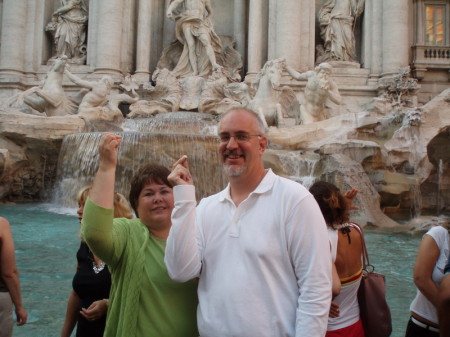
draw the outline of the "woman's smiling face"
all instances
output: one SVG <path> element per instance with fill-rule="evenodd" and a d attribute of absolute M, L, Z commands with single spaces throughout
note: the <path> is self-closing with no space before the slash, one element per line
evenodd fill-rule
<path fill-rule="evenodd" d="M 174 201 L 172 188 L 164 184 L 152 182 L 145 185 L 141 191 L 138 198 L 137 212 L 142 223 L 144 223 L 149 229 L 162 230 L 170 228 L 171 222 L 171 214 L 174 207 Z"/>

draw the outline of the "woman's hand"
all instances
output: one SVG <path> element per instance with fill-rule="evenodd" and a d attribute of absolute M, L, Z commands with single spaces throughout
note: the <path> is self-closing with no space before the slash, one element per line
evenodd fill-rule
<path fill-rule="evenodd" d="M 104 299 L 102 300 L 96 301 L 91 304 L 87 309 L 83 308 L 80 312 L 80 313 L 86 320 L 90 321 L 94 321 L 99 319 L 105 315 L 107 311 L 108 306 L 107 303 L 108 299 Z"/>
<path fill-rule="evenodd" d="M 340 313 L 339 304 L 335 302 L 332 301 L 330 306 L 329 317 L 334 318 L 339 317 Z"/>
<path fill-rule="evenodd" d="M 356 189 L 352 189 L 348 191 L 343 195 L 348 210 L 357 210 L 360 208 L 357 206 L 353 206 L 352 204 L 358 192 L 358 190 Z"/>
<path fill-rule="evenodd" d="M 99 148 L 99 169 L 106 170 L 111 168 L 115 168 L 117 166 L 118 156 L 118 149 L 121 141 L 121 137 L 112 133 L 106 132 L 103 136 L 100 143 Z"/>
<path fill-rule="evenodd" d="M 27 312 L 26 311 L 23 307 L 16 307 L 15 310 L 16 315 L 17 319 L 17 326 L 20 326 L 26 324 L 28 316 Z"/>

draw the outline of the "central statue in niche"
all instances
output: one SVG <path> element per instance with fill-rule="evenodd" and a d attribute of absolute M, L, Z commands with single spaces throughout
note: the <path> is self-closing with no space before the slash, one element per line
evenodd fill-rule
<path fill-rule="evenodd" d="M 171 0 L 167 8 L 166 14 L 168 18 L 175 21 L 175 32 L 176 40 L 164 49 L 157 65 L 158 69 L 168 69 L 177 78 L 200 77 L 206 80 L 210 76 L 214 73 L 223 73 L 230 82 L 240 81 L 241 78 L 239 73 L 242 66 L 242 59 L 239 53 L 235 49 L 235 42 L 231 36 L 220 36 L 214 31 L 213 20 L 213 11 L 210 0 Z"/>
<path fill-rule="evenodd" d="M 160 94 L 166 92 L 170 95 L 172 104 L 168 107 L 152 103 L 151 106 L 140 101 L 129 108 L 132 112 L 131 116 L 146 116 L 162 112 L 168 109 L 172 111 L 176 109 L 209 113 L 218 113 L 215 106 L 224 98 L 224 87 L 228 84 L 241 81 L 240 71 L 243 65 L 241 55 L 236 51 L 234 39 L 230 36 L 216 34 L 212 20 L 213 12 L 210 0 L 170 0 L 166 12 L 168 18 L 175 21 L 175 40 L 163 50 L 152 79 L 157 86 L 146 93 L 150 101 L 161 100 Z M 167 80 L 155 80 L 162 73 Z M 174 80 L 178 81 L 175 89 L 173 85 Z"/>
<path fill-rule="evenodd" d="M 214 31 L 211 20 L 212 12 L 212 8 L 209 0 L 172 0 L 169 5 L 167 11 L 167 18 L 175 20 L 176 24 L 175 32 L 177 40 L 183 44 L 184 48 L 176 66 L 173 71 L 176 77 L 183 77 L 184 75 L 203 76 L 208 75 L 214 70 L 220 67 L 216 59 L 215 53 L 222 53 L 222 44 L 220 39 Z"/>

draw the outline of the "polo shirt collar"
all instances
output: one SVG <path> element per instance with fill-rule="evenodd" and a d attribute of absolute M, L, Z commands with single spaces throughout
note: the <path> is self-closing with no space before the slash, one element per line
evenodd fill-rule
<path fill-rule="evenodd" d="M 275 182 L 277 176 L 273 173 L 273 172 L 270 167 L 269 169 L 266 169 L 266 173 L 267 172 L 261 182 L 251 194 L 261 194 L 265 193 L 270 190 L 271 190 Z M 226 200 L 231 200 L 230 191 L 230 183 L 228 183 L 228 185 L 220 192 L 219 193 L 219 201 L 222 202 Z"/>

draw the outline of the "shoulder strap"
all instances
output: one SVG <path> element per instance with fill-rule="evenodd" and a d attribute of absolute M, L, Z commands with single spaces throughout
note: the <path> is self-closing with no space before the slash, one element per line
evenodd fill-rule
<path fill-rule="evenodd" d="M 362 228 L 359 224 L 355 223 L 352 222 L 351 225 L 359 231 L 361 238 L 362 247 L 363 263 L 363 270 L 368 271 L 367 268 L 368 266 L 370 270 L 370 271 L 374 271 L 374 266 L 370 264 L 369 258 L 368 251 L 366 246 Z"/>

